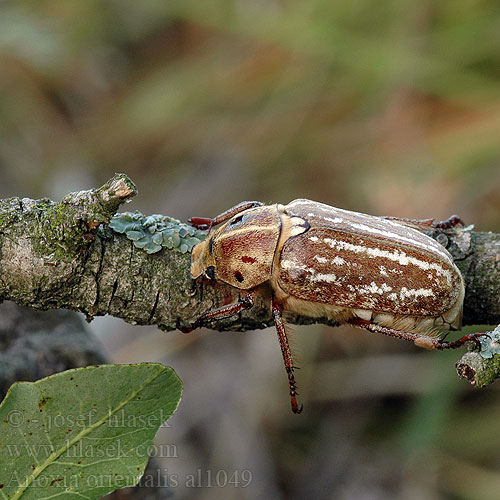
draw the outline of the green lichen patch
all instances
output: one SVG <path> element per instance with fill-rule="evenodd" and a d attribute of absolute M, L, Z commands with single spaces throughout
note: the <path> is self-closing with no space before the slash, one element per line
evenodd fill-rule
<path fill-rule="evenodd" d="M 481 347 L 480 355 L 484 358 L 491 358 L 495 355 L 500 355 L 500 325 L 498 325 L 493 331 L 486 336 L 480 337 Z"/>
<path fill-rule="evenodd" d="M 138 248 L 144 249 L 149 254 L 156 253 L 164 248 L 171 249 L 183 253 L 191 251 L 194 246 L 205 239 L 207 232 L 199 230 L 176 219 L 158 214 L 146 216 L 138 212 L 133 213 L 129 212 L 125 212 L 114 215 L 109 224 L 109 227 L 118 233 L 126 235 L 133 243 Z"/>

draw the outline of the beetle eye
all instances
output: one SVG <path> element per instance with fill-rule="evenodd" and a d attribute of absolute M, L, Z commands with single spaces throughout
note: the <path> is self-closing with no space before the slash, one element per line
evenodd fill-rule
<path fill-rule="evenodd" d="M 239 215 L 239 216 L 235 218 L 232 220 L 231 221 L 229 225 L 233 227 L 239 224 L 243 221 L 244 215 Z"/>
<path fill-rule="evenodd" d="M 210 280 L 215 281 L 215 268 L 214 266 L 210 266 L 205 270 L 205 274 Z"/>

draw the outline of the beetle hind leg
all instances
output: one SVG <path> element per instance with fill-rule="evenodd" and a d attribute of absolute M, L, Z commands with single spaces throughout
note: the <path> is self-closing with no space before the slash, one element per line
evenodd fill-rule
<path fill-rule="evenodd" d="M 416 333 L 405 332 L 388 327 L 375 324 L 369 321 L 358 318 L 354 318 L 349 321 L 349 324 L 357 327 L 366 329 L 371 332 L 378 333 L 410 341 L 412 341 L 416 346 L 432 350 L 434 349 L 439 350 L 459 348 L 467 342 L 472 340 L 476 345 L 476 346 L 480 351 L 481 347 L 479 338 L 488 335 L 483 333 L 468 334 L 453 342 L 449 342 L 444 339 L 435 338 L 433 337 Z"/>
<path fill-rule="evenodd" d="M 443 339 L 439 341 L 440 346 L 435 348 L 440 349 L 449 349 L 458 348 L 462 346 L 466 342 L 473 341 L 480 352 L 481 348 L 481 344 L 479 339 L 484 336 L 489 337 L 488 333 L 475 333 L 473 334 L 468 334 L 453 342 L 447 342 Z"/>
<path fill-rule="evenodd" d="M 417 219 L 405 218 L 390 216 L 382 216 L 383 219 L 390 220 L 423 231 L 433 229 L 450 229 L 459 226 L 465 227 L 464 221 L 457 215 L 452 215 L 445 220 L 441 221 L 436 221 L 432 218 L 428 219 Z"/>
<path fill-rule="evenodd" d="M 297 414 L 302 413 L 303 405 L 298 406 L 297 398 L 298 394 L 297 387 L 294 376 L 294 371 L 296 367 L 294 365 L 285 326 L 280 308 L 273 302 L 272 307 L 272 313 L 277 331 L 279 340 L 284 362 L 288 377 L 290 395 L 292 411 Z"/>

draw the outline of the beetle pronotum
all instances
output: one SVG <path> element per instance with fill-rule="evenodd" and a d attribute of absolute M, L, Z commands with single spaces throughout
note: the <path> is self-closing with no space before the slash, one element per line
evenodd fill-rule
<path fill-rule="evenodd" d="M 479 344 L 480 333 L 467 335 L 454 342 L 448 342 L 438 337 L 442 331 L 460 329 L 464 294 L 464 281 L 447 250 L 432 238 L 422 233 L 418 229 L 451 227 L 462 222 L 456 215 L 444 222 L 434 224 L 432 219 L 420 221 L 373 216 L 340 209 L 305 199 L 297 199 L 286 205 L 264 205 L 259 202 L 243 202 L 213 218 L 192 218 L 189 223 L 201 229 L 223 224 L 210 233 L 206 240 L 196 245 L 192 252 L 191 275 L 194 280 L 203 274 L 211 280 L 225 283 L 247 292 L 238 302 L 209 311 L 201 316 L 194 327 L 210 321 L 229 317 L 253 305 L 256 295 L 265 291 L 271 296 L 271 311 L 277 330 L 289 383 L 292 410 L 299 414 L 303 407 L 298 405 L 293 361 L 282 315 L 284 311 L 308 317 L 325 317 L 340 323 L 346 323 L 375 332 L 412 341 L 418 346 L 430 349 L 456 348 L 471 340 Z"/>

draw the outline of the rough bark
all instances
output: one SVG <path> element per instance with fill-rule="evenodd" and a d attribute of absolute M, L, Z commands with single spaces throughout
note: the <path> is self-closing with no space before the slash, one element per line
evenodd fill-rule
<path fill-rule="evenodd" d="M 36 311 L 30 308 L 18 306 L 11 302 L 0 303 L 0 402 L 10 386 L 17 381 L 34 381 L 68 369 L 95 364 L 105 363 L 106 359 L 97 340 L 91 335 L 81 318 L 73 312 L 65 310 L 53 310 L 44 312 Z"/>
<path fill-rule="evenodd" d="M 111 314 L 133 324 L 154 324 L 166 331 L 193 324 L 201 314 L 213 307 L 237 300 L 239 292 L 229 286 L 193 283 L 189 277 L 190 254 L 166 249 L 151 255 L 134 245 L 126 236 L 112 231 L 107 225 L 121 203 L 136 194 L 135 185 L 124 175 L 120 173 L 99 189 L 69 194 L 62 202 L 13 198 L 0 201 L 0 300 L 8 299 L 20 304 L 40 309 L 63 308 L 84 312 L 89 319 L 96 315 Z M 464 324 L 500 324 L 500 234 L 453 230 L 430 230 L 429 235 L 434 237 L 452 253 L 466 281 Z M 233 318 L 216 322 L 210 326 L 215 329 L 241 331 L 269 326 L 272 322 L 269 305 L 271 297 L 261 294 L 254 307 Z M 329 322 L 324 318 L 287 317 L 288 321 L 294 323 Z"/>

